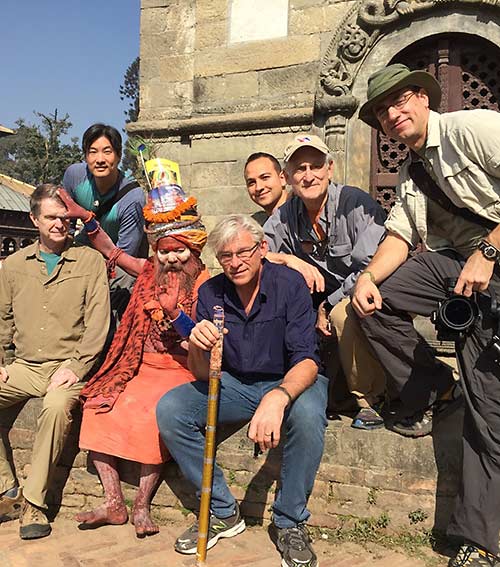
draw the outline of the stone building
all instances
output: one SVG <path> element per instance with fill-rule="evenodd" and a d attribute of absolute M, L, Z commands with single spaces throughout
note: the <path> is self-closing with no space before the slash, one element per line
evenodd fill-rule
<path fill-rule="evenodd" d="M 435 74 L 443 88 L 442 111 L 463 108 L 498 108 L 500 77 L 500 9 L 496 0 L 256 0 L 141 0 L 141 45 L 140 110 L 139 121 L 128 126 L 131 134 L 139 133 L 158 142 L 160 156 L 180 161 L 184 187 L 198 197 L 209 228 L 217 215 L 238 211 L 249 212 L 255 210 L 244 189 L 242 171 L 246 157 L 253 151 L 267 151 L 281 157 L 286 140 L 296 132 L 313 131 L 324 138 L 335 156 L 336 180 L 360 186 L 374 194 L 387 208 L 392 203 L 397 167 L 405 155 L 405 149 L 375 133 L 357 119 L 357 111 L 365 99 L 367 77 L 376 69 L 391 62 L 405 62 L 412 68 L 424 68 Z"/>

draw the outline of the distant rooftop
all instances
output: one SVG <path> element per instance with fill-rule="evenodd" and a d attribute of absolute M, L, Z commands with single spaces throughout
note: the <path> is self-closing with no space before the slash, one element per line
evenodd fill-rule
<path fill-rule="evenodd" d="M 16 133 L 11 129 L 6 127 L 0 124 L 0 137 Z"/>
<path fill-rule="evenodd" d="M 13 211 L 30 212 L 29 202 L 29 198 L 35 188 L 34 186 L 27 184 L 3 174 L 0 174 L 0 209 Z"/>

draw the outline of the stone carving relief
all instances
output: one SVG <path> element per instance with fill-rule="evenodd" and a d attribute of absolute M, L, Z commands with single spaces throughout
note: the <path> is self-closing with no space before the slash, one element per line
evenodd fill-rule
<path fill-rule="evenodd" d="M 359 0 L 347 14 L 336 30 L 324 57 L 315 98 L 315 111 L 325 116 L 340 115 L 348 118 L 353 115 L 360 103 L 352 94 L 352 85 L 358 70 L 364 59 L 380 35 L 385 32 L 384 28 L 399 21 L 406 21 L 418 16 L 424 11 L 441 8 L 445 6 L 468 5 L 500 7 L 500 0 Z"/>
<path fill-rule="evenodd" d="M 362 29 L 359 25 L 354 25 L 349 23 L 345 26 L 339 45 L 339 50 L 344 59 L 349 62 L 353 63 L 361 59 L 367 49 L 369 42 L 369 36 L 367 32 Z"/>

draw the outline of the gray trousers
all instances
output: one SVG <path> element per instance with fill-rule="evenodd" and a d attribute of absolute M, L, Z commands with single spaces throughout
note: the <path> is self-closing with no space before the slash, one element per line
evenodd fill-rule
<path fill-rule="evenodd" d="M 482 316 L 457 352 L 460 373 L 465 402 L 462 479 L 448 533 L 473 542 L 492 553 L 497 554 L 500 522 L 500 367 L 488 346 L 498 323 L 489 313 L 490 299 L 483 296 L 480 302 Z M 408 312 L 428 316 L 446 296 L 444 280 L 449 277 L 458 278 L 464 260 L 452 252 L 424 252 L 409 260 L 380 285 L 384 306 L 372 316 L 361 320 L 362 328 L 386 372 L 390 393 L 401 398 L 403 403 L 415 410 L 427 407 L 451 386 L 453 380 L 451 370 L 439 362 L 414 329 Z M 490 284 L 490 290 L 500 299 L 500 278 L 495 273 Z"/>

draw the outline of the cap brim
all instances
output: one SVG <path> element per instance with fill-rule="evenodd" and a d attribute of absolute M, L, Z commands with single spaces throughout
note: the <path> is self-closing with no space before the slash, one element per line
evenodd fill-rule
<path fill-rule="evenodd" d="M 295 153 L 299 150 L 304 147 L 310 147 L 315 149 L 325 155 L 325 156 L 329 154 L 330 150 L 327 148 L 321 148 L 314 144 L 306 143 L 302 143 L 304 144 L 301 144 L 295 148 L 290 152 L 284 155 L 283 160 L 284 162 L 288 162 Z"/>
<path fill-rule="evenodd" d="M 360 108 L 358 116 L 363 122 L 376 129 L 381 129 L 381 126 L 374 113 L 374 107 L 387 96 L 405 87 L 414 86 L 420 87 L 425 89 L 429 97 L 429 107 L 433 110 L 438 110 L 441 99 L 441 89 L 439 83 L 429 73 L 422 71 L 413 71 L 400 81 L 396 83 L 375 97 L 369 100 Z"/>

